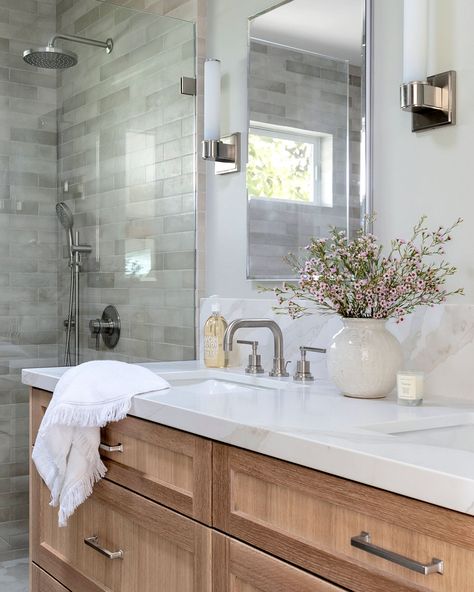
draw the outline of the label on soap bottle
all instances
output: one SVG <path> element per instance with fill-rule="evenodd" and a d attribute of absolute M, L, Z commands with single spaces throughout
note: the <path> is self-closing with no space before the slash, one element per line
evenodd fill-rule
<path fill-rule="evenodd" d="M 217 358 L 218 350 L 218 336 L 206 335 L 204 338 L 204 356 L 205 360 L 207 360 L 215 362 Z"/>

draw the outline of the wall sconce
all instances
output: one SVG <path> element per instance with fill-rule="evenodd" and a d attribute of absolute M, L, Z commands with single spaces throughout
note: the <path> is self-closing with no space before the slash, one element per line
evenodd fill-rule
<path fill-rule="evenodd" d="M 453 70 L 427 77 L 428 45 L 428 14 L 429 0 L 404 0 L 403 83 L 400 88 L 400 101 L 401 109 L 412 113 L 412 131 L 417 132 L 455 123 L 455 96 L 456 74 Z"/>
<path fill-rule="evenodd" d="M 220 131 L 220 97 L 221 91 L 220 86 L 221 82 L 220 61 L 216 59 L 206 59 L 204 66 L 204 139 L 202 143 L 202 159 L 215 162 L 215 175 L 237 172 L 241 171 L 241 133 L 235 133 L 221 138 Z"/>

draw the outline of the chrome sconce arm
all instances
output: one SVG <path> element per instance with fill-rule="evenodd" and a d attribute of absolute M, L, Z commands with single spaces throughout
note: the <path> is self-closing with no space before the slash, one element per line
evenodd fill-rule
<path fill-rule="evenodd" d="M 448 71 L 443 73 L 427 77 L 426 81 L 417 81 L 405 83 L 400 86 L 400 103 L 401 109 L 412 113 L 412 131 L 417 132 L 455 123 L 456 107 L 456 71 Z"/>

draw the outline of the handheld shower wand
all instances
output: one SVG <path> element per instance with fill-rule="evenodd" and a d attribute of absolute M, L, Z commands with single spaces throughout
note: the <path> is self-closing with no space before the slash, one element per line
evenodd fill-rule
<path fill-rule="evenodd" d="M 60 202 L 56 204 L 56 213 L 59 220 L 65 230 L 66 230 L 68 238 L 68 243 L 70 259 L 70 265 L 74 264 L 73 263 L 73 248 L 74 244 L 73 233 L 73 215 L 70 209 L 65 202 Z"/>
<path fill-rule="evenodd" d="M 60 222 L 67 233 L 69 252 L 69 265 L 71 272 L 70 283 L 69 300 L 68 317 L 65 322 L 66 328 L 66 339 L 64 357 L 64 365 L 67 366 L 71 365 L 71 348 L 70 346 L 72 327 L 74 327 L 75 344 L 75 365 L 79 364 L 79 315 L 80 311 L 79 292 L 79 274 L 81 266 L 81 262 L 80 257 L 81 253 L 90 253 L 92 249 L 89 245 L 83 245 L 79 244 L 79 236 L 76 231 L 76 242 L 74 241 L 73 232 L 74 219 L 71 211 L 67 204 L 63 202 L 56 203 L 56 213 Z"/>

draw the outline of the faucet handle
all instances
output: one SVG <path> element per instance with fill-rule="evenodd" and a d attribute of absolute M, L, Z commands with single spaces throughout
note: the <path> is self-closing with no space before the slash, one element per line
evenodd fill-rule
<path fill-rule="evenodd" d="M 310 371 L 310 362 L 306 360 L 306 353 L 309 352 L 321 353 L 322 354 L 326 353 L 326 349 L 306 346 L 300 347 L 301 359 L 297 362 L 297 366 L 296 371 L 293 378 L 296 381 L 313 381 L 314 378 Z"/>
<path fill-rule="evenodd" d="M 261 365 L 261 357 L 258 353 L 258 341 L 237 340 L 238 344 L 250 345 L 252 348 L 252 352 L 249 356 L 248 361 L 248 365 L 245 370 L 246 373 L 251 374 L 260 374 L 264 373 L 264 369 Z"/>

